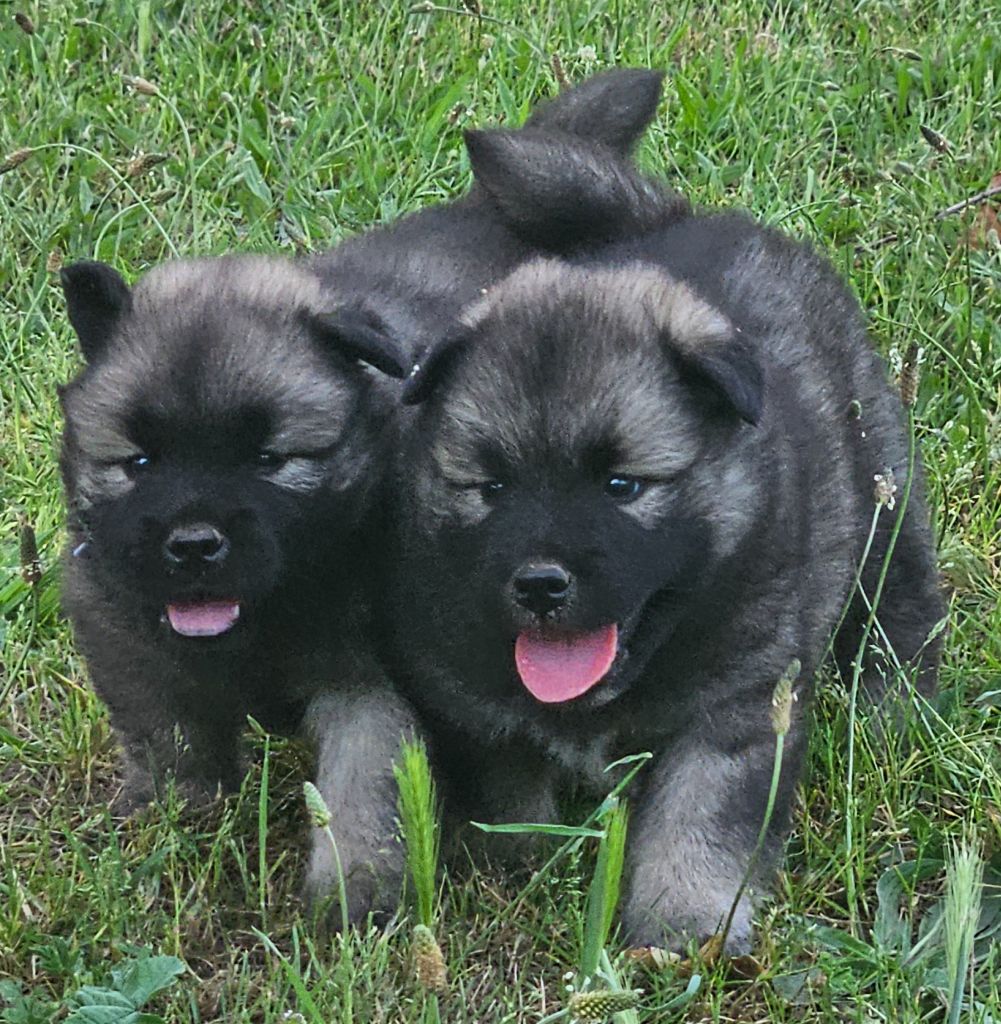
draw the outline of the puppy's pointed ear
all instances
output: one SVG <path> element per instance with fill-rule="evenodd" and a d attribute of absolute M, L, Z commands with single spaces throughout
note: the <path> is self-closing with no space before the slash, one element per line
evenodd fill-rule
<path fill-rule="evenodd" d="M 401 379 L 407 376 L 409 365 L 385 322 L 374 312 L 361 306 L 345 306 L 330 312 L 308 315 L 309 326 L 317 341 L 325 348 L 338 353 L 349 360 L 363 362 L 396 379 Z"/>
<path fill-rule="evenodd" d="M 752 425 L 759 423 L 764 401 L 764 372 L 753 341 L 721 311 L 692 291 L 686 284 L 676 281 L 664 274 L 650 295 L 654 305 L 654 314 L 665 344 L 673 354 L 682 373 L 710 390 L 733 412 Z"/>
<path fill-rule="evenodd" d="M 712 344 L 680 353 L 684 367 L 714 390 L 741 419 L 756 426 L 761 418 L 764 393 L 764 373 L 753 349 L 739 329 L 735 329 L 728 339 L 715 339 Z"/>
<path fill-rule="evenodd" d="M 428 347 L 411 370 L 403 389 L 402 402 L 407 405 L 415 405 L 424 402 L 445 379 L 458 358 L 468 345 L 468 333 L 458 328 L 455 333 Z"/>
<path fill-rule="evenodd" d="M 66 299 L 69 318 L 78 338 L 85 359 L 91 363 L 104 349 L 116 325 L 132 308 L 132 295 L 124 279 L 111 267 L 96 261 L 81 261 L 62 268 L 60 278 Z"/>

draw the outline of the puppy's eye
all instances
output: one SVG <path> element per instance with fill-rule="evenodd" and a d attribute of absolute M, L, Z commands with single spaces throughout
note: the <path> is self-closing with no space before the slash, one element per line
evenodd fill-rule
<path fill-rule="evenodd" d="M 638 497 L 644 491 L 644 482 L 636 478 L 615 475 L 608 478 L 604 485 L 605 493 L 616 500 L 622 502 L 628 502 Z"/>
<path fill-rule="evenodd" d="M 144 454 L 140 453 L 123 460 L 122 465 L 128 478 L 132 478 L 148 470 L 152 463 L 151 458 Z"/>
<path fill-rule="evenodd" d="M 266 469 L 276 469 L 280 467 L 288 461 L 288 457 L 271 451 L 261 451 L 257 453 L 256 460 L 257 465 Z"/>
<path fill-rule="evenodd" d="M 490 503 L 494 502 L 502 495 L 505 490 L 505 485 L 502 481 L 496 480 L 491 480 L 479 485 L 479 491 L 484 501 Z"/>

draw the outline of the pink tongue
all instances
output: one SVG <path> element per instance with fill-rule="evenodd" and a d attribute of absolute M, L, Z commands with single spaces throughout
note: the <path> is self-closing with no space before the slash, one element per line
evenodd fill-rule
<path fill-rule="evenodd" d="M 238 602 L 226 601 L 207 601 L 178 604 L 169 604 L 166 609 L 169 621 L 174 631 L 183 636 L 192 637 L 204 637 L 221 635 L 230 629 L 239 618 L 240 606 Z"/>
<path fill-rule="evenodd" d="M 573 699 L 588 691 L 607 674 L 615 658 L 617 650 L 617 627 L 614 623 L 589 633 L 561 635 L 525 631 L 518 636 L 515 647 L 516 666 L 522 682 L 534 697 L 543 703 L 558 703 Z"/>

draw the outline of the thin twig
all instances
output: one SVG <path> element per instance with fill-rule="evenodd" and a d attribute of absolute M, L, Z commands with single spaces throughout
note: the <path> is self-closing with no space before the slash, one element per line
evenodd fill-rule
<path fill-rule="evenodd" d="M 854 847 L 854 833 L 853 822 L 854 806 L 853 787 L 854 783 L 855 729 L 859 681 L 861 673 L 860 660 L 857 656 L 853 669 L 852 683 L 849 690 L 847 757 L 847 774 L 845 824 L 845 855 L 846 867 L 845 886 L 851 925 L 853 933 L 857 902 L 854 874 L 850 866 Z M 879 517 L 884 506 L 877 502 L 874 512 L 864 551 L 855 582 L 838 627 L 842 624 L 857 591 L 861 591 L 861 575 L 868 558 L 878 525 Z M 870 618 L 875 616 L 874 606 L 867 601 Z M 867 643 L 868 631 L 863 632 L 863 644 Z M 831 638 L 832 647 L 837 631 Z"/>
<path fill-rule="evenodd" d="M 878 525 L 878 521 L 883 505 L 877 504 L 874 509 L 873 515 L 867 537 L 853 581 L 847 597 L 844 603 L 838 620 L 831 635 L 819 664 L 823 665 L 832 653 L 835 645 L 837 636 L 847 618 L 856 595 L 860 591 L 862 576 L 870 555 Z"/>
<path fill-rule="evenodd" d="M 935 220 L 942 220 L 950 216 L 961 212 L 970 207 L 1001 194 L 1001 185 L 997 185 L 980 192 L 937 212 L 934 217 Z M 883 236 L 869 243 L 859 243 L 855 248 L 856 254 L 877 249 L 899 241 L 899 233 L 895 232 Z"/>
<path fill-rule="evenodd" d="M 338 898 L 340 902 L 341 924 L 342 935 L 346 936 L 348 932 L 350 921 L 346 889 L 346 882 L 338 847 L 332 830 L 328 824 L 323 827 L 331 846 L 335 863 L 337 878 Z"/>
<path fill-rule="evenodd" d="M 977 204 L 996 195 L 1001 195 L 1001 185 L 997 185 L 989 188 L 942 210 L 938 211 L 935 216 L 935 220 L 940 220 L 960 212 L 969 207 Z"/>
<path fill-rule="evenodd" d="M 871 242 L 863 242 L 856 245 L 854 250 L 856 255 L 877 249 L 893 243 L 899 241 L 899 234 L 895 232 L 883 236 Z"/>
<path fill-rule="evenodd" d="M 406 14 L 432 14 L 436 13 L 449 14 L 472 18 L 508 27 L 508 23 L 499 17 L 488 15 L 478 11 L 435 4 L 431 2 L 422 2 L 409 8 Z"/>
<path fill-rule="evenodd" d="M 9 694 L 13 693 L 14 689 L 30 655 L 33 651 L 35 640 L 40 608 L 39 587 L 36 585 L 31 588 L 31 611 L 28 626 L 28 633 L 16 662 L 0 685 L 0 707 L 4 706 Z M 0 668 L 4 667 L 0 662 Z"/>

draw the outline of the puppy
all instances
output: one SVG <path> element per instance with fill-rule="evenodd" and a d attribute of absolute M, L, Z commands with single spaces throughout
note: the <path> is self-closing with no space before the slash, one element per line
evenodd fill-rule
<path fill-rule="evenodd" d="M 397 460 L 393 594 L 386 622 L 395 637 L 395 673 L 427 724 L 455 807 L 478 820 L 553 820 L 564 793 L 602 794 L 608 784 L 603 767 L 628 753 L 653 751 L 631 826 L 623 923 L 629 943 L 677 945 L 715 933 L 737 894 L 765 813 L 775 743 L 770 696 L 795 659 L 802 665 L 775 817 L 755 881 L 764 882 L 779 852 L 806 740 L 803 719 L 810 684 L 851 590 L 875 510 L 874 476 L 891 474 L 901 489 L 909 471 L 902 407 L 865 332 L 858 304 L 824 258 L 741 214 L 678 214 L 677 199 L 615 157 L 584 142 L 496 133 L 469 139 L 476 179 L 518 237 L 558 253 L 521 266 L 466 310 L 456 327 L 421 358 L 406 395 L 416 407 Z M 879 609 L 879 623 L 898 660 L 923 693 L 933 690 L 939 647 L 930 637 L 944 613 L 918 466 Z M 871 596 L 899 508 L 884 507 L 863 576 L 862 591 Z M 848 673 L 861 637 L 864 606 L 857 599 L 837 645 L 839 663 Z M 729 935 L 730 950 L 747 950 L 751 940 L 752 902 L 742 898 Z M 876 693 L 885 685 L 885 665 L 870 662 L 865 683 Z"/>

